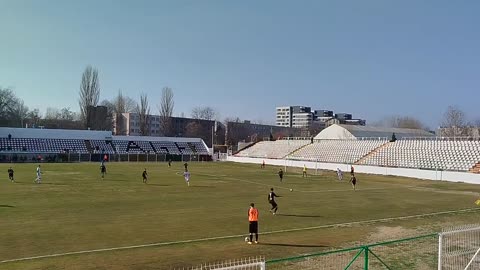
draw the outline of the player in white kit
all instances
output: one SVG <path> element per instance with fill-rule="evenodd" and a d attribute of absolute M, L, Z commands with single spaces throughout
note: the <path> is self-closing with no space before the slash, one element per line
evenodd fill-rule
<path fill-rule="evenodd" d="M 41 170 L 41 166 L 39 164 L 36 170 L 36 178 L 34 182 L 38 184 L 40 184 L 42 179 L 41 178 L 41 174 L 42 174 Z"/>
<path fill-rule="evenodd" d="M 338 167 L 337 169 L 337 173 L 338 179 L 339 181 L 343 180 L 343 173 Z"/>
<path fill-rule="evenodd" d="M 185 170 L 184 175 L 185 180 L 188 186 L 189 186 L 190 176 L 190 172 L 187 170 Z"/>

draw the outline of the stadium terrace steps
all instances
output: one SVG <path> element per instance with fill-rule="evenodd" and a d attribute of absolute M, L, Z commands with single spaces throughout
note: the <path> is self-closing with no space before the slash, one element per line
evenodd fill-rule
<path fill-rule="evenodd" d="M 278 140 L 276 141 L 262 141 L 255 144 L 237 153 L 236 156 L 243 157 L 269 158 L 279 159 L 283 158 L 298 149 L 308 144 L 310 144 L 310 140 Z"/>
<path fill-rule="evenodd" d="M 480 174 L 480 162 L 479 162 L 475 164 L 469 171 L 470 172 Z"/>
<path fill-rule="evenodd" d="M 370 157 L 371 156 L 375 155 L 379 150 L 385 147 L 392 142 L 386 142 L 386 143 L 381 145 L 374 149 L 366 155 L 362 157 L 353 164 L 357 165 L 361 165 L 363 161 Z"/>
<path fill-rule="evenodd" d="M 291 155 L 296 155 L 294 154 L 300 151 L 306 147 L 312 144 L 313 143 L 304 145 L 290 153 L 284 156 L 283 158 L 285 158 Z"/>
<path fill-rule="evenodd" d="M 313 143 L 306 146 L 290 155 L 289 158 L 297 160 L 313 161 L 331 163 L 340 163 L 353 164 L 372 151 L 387 142 L 386 140 L 373 139 L 371 140 L 355 140 L 349 139 L 347 140 L 318 140 Z"/>

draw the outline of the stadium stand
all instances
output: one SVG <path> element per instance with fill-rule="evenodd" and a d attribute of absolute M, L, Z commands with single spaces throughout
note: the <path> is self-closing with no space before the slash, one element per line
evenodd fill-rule
<path fill-rule="evenodd" d="M 114 154 L 115 152 L 114 148 L 111 142 L 103 140 L 91 140 L 89 141 L 92 147 L 92 148 L 91 152 L 96 153 Z"/>
<path fill-rule="evenodd" d="M 152 142 L 153 147 L 156 149 L 157 153 L 162 153 L 176 155 L 181 155 L 181 152 L 174 142 L 164 141 L 154 141 L 156 142 Z"/>
<path fill-rule="evenodd" d="M 84 140 L 74 139 L 54 139 L 32 138 L 0 138 L 0 151 L 27 152 L 57 153 L 66 153 L 70 152 L 81 153 L 89 153 L 86 147 Z"/>
<path fill-rule="evenodd" d="M 351 164 L 356 162 L 364 156 L 386 143 L 387 140 L 377 139 L 379 140 L 319 140 L 300 149 L 292 153 L 289 157 L 291 159 L 313 161 L 336 163 L 347 163 Z"/>
<path fill-rule="evenodd" d="M 0 128 L 0 153 L 47 153 L 58 154 L 69 153 L 92 154 L 159 154 L 182 155 L 209 155 L 209 151 L 203 140 L 196 138 L 145 137 L 135 136 L 112 136 L 111 132 L 100 131 L 66 130 L 32 129 L 14 128 Z"/>
<path fill-rule="evenodd" d="M 255 144 L 236 154 L 236 156 L 243 157 L 270 158 L 278 159 L 285 157 L 294 151 L 310 143 L 310 140 L 278 140 L 276 141 L 265 141 L 259 142 Z"/>
<path fill-rule="evenodd" d="M 405 139 L 392 142 L 387 144 L 370 155 L 361 160 L 358 164 L 367 165 L 395 167 L 414 168 L 433 169 L 459 171 L 468 171 L 474 168 L 476 164 L 480 161 L 480 141 L 462 140 L 425 140 Z"/>

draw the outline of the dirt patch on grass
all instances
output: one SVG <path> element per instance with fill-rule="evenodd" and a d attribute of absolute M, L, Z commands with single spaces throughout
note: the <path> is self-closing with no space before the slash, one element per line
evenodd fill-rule
<path fill-rule="evenodd" d="M 421 187 L 413 187 L 410 189 L 420 191 L 425 191 L 438 193 L 447 194 L 454 194 L 467 195 L 479 197 L 479 193 L 477 192 L 468 191 L 450 190 L 443 190 L 435 188 Z"/>
<path fill-rule="evenodd" d="M 380 226 L 376 228 L 376 231 L 367 236 L 366 243 L 373 243 L 385 241 L 405 238 L 409 237 L 418 236 L 419 234 L 418 230 L 405 228 L 401 226 L 396 226 L 392 227 L 386 226 Z"/>

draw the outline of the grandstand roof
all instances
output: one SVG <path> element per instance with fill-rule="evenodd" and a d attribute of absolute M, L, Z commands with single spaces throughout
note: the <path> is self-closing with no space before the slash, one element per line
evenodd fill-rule
<path fill-rule="evenodd" d="M 2 128 L 0 130 L 0 138 L 7 138 L 9 134 L 14 138 L 31 138 L 54 139 L 70 139 L 93 140 L 114 140 L 137 141 L 161 141 L 184 142 L 202 142 L 201 138 L 170 137 L 139 136 L 112 136 L 112 131 L 102 131 L 80 130 L 52 129 L 21 128 Z"/>
<path fill-rule="evenodd" d="M 409 137 L 433 137 L 434 135 L 424 130 L 418 129 L 393 128 L 379 127 L 368 126 L 350 125 L 342 125 L 334 124 L 323 130 L 314 138 L 317 139 L 347 139 L 370 138 L 391 138 L 393 133 L 395 133 L 397 139 Z"/>
<path fill-rule="evenodd" d="M 103 131 L 81 130 L 52 129 L 23 128 L 0 128 L 0 137 L 8 137 L 9 133 L 13 138 L 34 138 L 57 139 L 71 139 L 102 140 L 111 139 L 112 135 L 111 131 Z"/>

